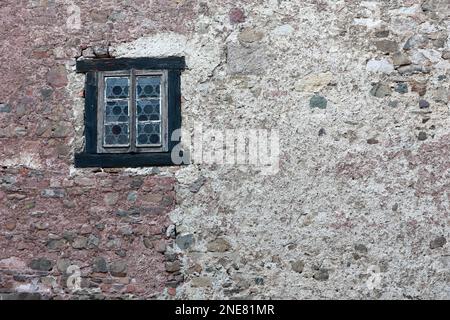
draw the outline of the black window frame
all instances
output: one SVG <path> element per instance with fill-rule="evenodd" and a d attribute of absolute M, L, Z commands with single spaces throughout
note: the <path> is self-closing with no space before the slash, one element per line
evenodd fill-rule
<path fill-rule="evenodd" d="M 83 152 L 75 154 L 75 167 L 99 167 L 106 168 L 160 166 L 167 166 L 180 165 L 173 162 L 171 155 L 173 149 L 179 142 L 170 139 L 174 131 L 181 128 L 181 72 L 186 69 L 185 57 L 168 57 L 166 58 L 117 58 L 81 60 L 77 61 L 76 66 L 77 73 L 86 73 L 85 90 L 84 130 L 85 142 L 85 146 Z M 167 101 L 168 113 L 167 118 L 168 132 L 167 151 L 157 152 L 102 153 L 98 152 L 97 144 L 98 130 L 97 124 L 98 96 L 98 78 L 101 72 L 118 71 L 129 71 L 131 70 L 150 71 L 159 70 L 163 70 L 167 72 Z"/>

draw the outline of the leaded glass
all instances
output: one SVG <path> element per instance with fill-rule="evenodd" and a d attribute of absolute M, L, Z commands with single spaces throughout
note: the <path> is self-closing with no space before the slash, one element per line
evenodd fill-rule
<path fill-rule="evenodd" d="M 139 76 L 136 80 L 136 146 L 158 145 L 161 145 L 161 97 L 160 93 L 161 83 L 161 76 Z"/>
<path fill-rule="evenodd" d="M 105 84 L 104 118 L 104 140 L 103 142 L 105 146 L 128 146 L 130 141 L 129 122 L 129 77 L 105 77 Z"/>

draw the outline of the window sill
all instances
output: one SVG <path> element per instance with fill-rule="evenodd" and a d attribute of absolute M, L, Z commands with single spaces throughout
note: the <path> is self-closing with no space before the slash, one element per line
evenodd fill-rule
<path fill-rule="evenodd" d="M 92 167 L 112 168 L 135 167 L 162 166 L 178 166 L 181 164 L 175 164 L 172 160 L 170 152 L 159 152 L 157 153 L 142 153 L 112 154 L 97 154 L 81 153 L 75 154 L 75 167 L 81 168 Z"/>

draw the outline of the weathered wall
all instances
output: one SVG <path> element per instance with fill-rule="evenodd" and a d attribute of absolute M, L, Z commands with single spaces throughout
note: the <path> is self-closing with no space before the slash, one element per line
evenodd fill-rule
<path fill-rule="evenodd" d="M 1 59 L 2 89 L 0 95 L 1 183 L 0 288 L 6 298 L 19 291 L 38 292 L 47 297 L 106 296 L 176 298 L 450 298 L 449 214 L 450 210 L 450 133 L 449 129 L 450 11 L 448 1 L 316 1 L 113 1 L 76 1 L 81 11 L 81 30 L 66 28 L 68 1 L 2 1 Z M 83 76 L 74 74 L 75 59 L 101 56 L 106 47 L 113 57 L 183 55 L 189 67 L 183 74 L 183 127 L 190 133 L 200 122 L 205 129 L 275 129 L 280 137 L 279 172 L 270 176 L 251 166 L 210 165 L 199 162 L 179 168 L 152 169 L 82 170 L 73 168 L 73 152 L 82 146 Z M 81 266 L 84 290 L 75 296 L 65 287 L 64 269 L 68 262 Z"/>

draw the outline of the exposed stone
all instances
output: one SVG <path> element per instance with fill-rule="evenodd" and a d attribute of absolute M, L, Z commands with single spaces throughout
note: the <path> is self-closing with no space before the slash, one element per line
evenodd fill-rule
<path fill-rule="evenodd" d="M 392 53 L 394 53 L 398 51 L 398 46 L 397 42 L 390 40 L 379 40 L 375 42 L 376 49 L 380 51 L 387 54 Z"/>
<path fill-rule="evenodd" d="M 60 259 L 56 261 L 56 266 L 59 272 L 62 272 L 60 273 L 65 274 L 67 270 L 67 269 L 71 264 L 69 260 L 65 259 Z"/>
<path fill-rule="evenodd" d="M 389 107 L 394 108 L 398 107 L 399 103 L 399 101 L 397 100 L 393 100 L 389 102 L 388 105 Z"/>
<path fill-rule="evenodd" d="M 227 58 L 228 72 L 232 75 L 242 74 L 245 75 L 251 74 L 258 75 L 266 73 L 267 60 L 266 49 L 263 45 L 253 45 L 248 47 L 244 47 L 238 44 L 234 43 L 229 43 L 227 49 Z"/>
<path fill-rule="evenodd" d="M 295 90 L 303 92 L 313 93 L 315 92 L 319 92 L 325 87 L 331 83 L 333 76 L 332 72 L 324 72 L 322 73 L 316 73 L 308 75 L 303 78 L 299 80 L 295 83 Z"/>
<path fill-rule="evenodd" d="M 408 93 L 408 87 L 407 83 L 401 82 L 399 83 L 398 83 L 395 89 L 396 92 L 403 94 Z"/>
<path fill-rule="evenodd" d="M 127 201 L 131 202 L 135 202 L 137 199 L 137 197 L 138 195 L 136 191 L 132 191 L 128 193 L 127 197 Z"/>
<path fill-rule="evenodd" d="M 297 261 L 291 262 L 291 264 L 292 270 L 298 273 L 302 273 L 304 269 L 304 262 L 300 260 L 295 260 Z"/>
<path fill-rule="evenodd" d="M 92 47 L 89 47 L 83 50 L 82 51 L 82 56 L 85 58 L 94 58 L 96 57 L 94 51 Z"/>
<path fill-rule="evenodd" d="M 181 267 L 181 265 L 179 261 L 176 261 L 172 262 L 167 262 L 165 263 L 165 267 L 166 271 L 171 273 L 179 271 Z"/>
<path fill-rule="evenodd" d="M 355 250 L 361 253 L 366 254 L 368 253 L 368 248 L 363 244 L 355 244 L 355 247 L 354 245 Z"/>
<path fill-rule="evenodd" d="M 231 244 L 230 246 L 229 242 L 222 238 L 219 238 L 215 240 L 208 243 L 207 246 L 207 250 L 211 252 L 225 252 L 231 249 Z"/>
<path fill-rule="evenodd" d="M 152 239 L 147 237 L 144 237 L 143 239 L 143 243 L 145 247 L 149 249 L 153 249 L 154 247 L 154 243 Z"/>
<path fill-rule="evenodd" d="M 448 51 L 444 51 L 442 54 L 442 58 L 446 60 L 450 60 L 450 50 Z"/>
<path fill-rule="evenodd" d="M 105 47 L 97 46 L 93 48 L 93 51 L 96 58 L 106 58 L 110 57 L 109 51 L 108 47 Z"/>
<path fill-rule="evenodd" d="M 66 244 L 64 240 L 60 239 L 52 239 L 48 241 L 46 247 L 50 250 L 60 250 L 64 248 Z"/>
<path fill-rule="evenodd" d="M 34 270 L 43 271 L 48 271 L 52 270 L 53 266 L 53 262 L 52 261 L 47 259 L 48 258 L 38 258 L 31 260 L 31 261 L 29 265 L 30 268 Z"/>
<path fill-rule="evenodd" d="M 190 192 L 195 193 L 197 193 L 204 184 L 205 183 L 207 179 L 204 177 L 202 176 L 200 177 L 192 183 L 189 187 Z"/>
<path fill-rule="evenodd" d="M 402 75 L 408 75 L 420 73 L 427 73 L 431 72 L 425 67 L 417 65 L 408 65 L 406 66 L 402 66 L 397 69 L 398 72 Z"/>
<path fill-rule="evenodd" d="M 311 97 L 309 105 L 310 105 L 310 108 L 313 108 L 326 109 L 328 103 L 326 98 L 322 96 L 318 95 L 313 95 L 315 96 Z"/>
<path fill-rule="evenodd" d="M 439 236 L 431 241 L 429 247 L 434 250 L 435 249 L 437 249 L 443 247 L 447 242 L 446 238 L 443 236 Z"/>
<path fill-rule="evenodd" d="M 421 141 L 425 141 L 427 138 L 427 133 L 422 131 L 420 132 L 419 132 L 418 136 L 418 140 Z"/>
<path fill-rule="evenodd" d="M 116 205 L 119 199 L 119 194 L 117 193 L 107 193 L 106 195 L 105 193 L 104 200 L 105 204 L 109 206 L 112 206 Z"/>
<path fill-rule="evenodd" d="M 388 96 L 390 96 L 392 92 L 391 87 L 385 84 L 381 83 L 376 83 L 378 84 L 374 84 L 370 92 L 370 94 L 376 97 L 381 98 Z"/>
<path fill-rule="evenodd" d="M 422 99 L 422 100 L 419 101 L 419 108 L 421 109 L 425 109 L 430 107 L 430 105 L 428 101 Z"/>
<path fill-rule="evenodd" d="M 230 10 L 229 15 L 230 22 L 233 24 L 236 24 L 245 22 L 246 19 L 245 14 L 243 10 L 239 8 L 234 8 Z"/>
<path fill-rule="evenodd" d="M 255 29 L 251 28 L 245 28 L 238 36 L 239 41 L 243 43 L 251 43 L 260 41 L 263 38 L 264 34 L 264 33 Z"/>
<path fill-rule="evenodd" d="M 41 194 L 43 196 L 41 197 L 52 198 L 63 198 L 65 195 L 65 191 L 61 189 L 44 189 Z"/>
<path fill-rule="evenodd" d="M 0 113 L 7 113 L 11 112 L 11 107 L 7 104 L 5 104 L 1 103 L 0 106 Z"/>
<path fill-rule="evenodd" d="M 86 248 L 88 243 L 88 239 L 87 238 L 83 236 L 80 236 L 75 238 L 72 244 L 72 247 L 76 249 L 84 249 Z"/>
<path fill-rule="evenodd" d="M 94 249 L 98 247 L 100 243 L 100 239 L 96 236 L 92 234 L 88 237 L 87 247 L 90 249 Z"/>
<path fill-rule="evenodd" d="M 378 144 L 380 142 L 375 138 L 369 138 L 368 140 L 367 138 L 367 143 L 370 145 Z"/>
<path fill-rule="evenodd" d="M 5 224 L 5 226 L 6 230 L 11 231 L 13 231 L 16 227 L 16 221 L 14 220 L 7 220 Z"/>
<path fill-rule="evenodd" d="M 374 33 L 374 36 L 378 38 L 385 38 L 389 36 L 390 32 L 389 30 L 379 30 Z"/>
<path fill-rule="evenodd" d="M 411 60 L 409 58 L 406 54 L 400 52 L 396 52 L 392 57 L 393 63 L 396 67 L 401 66 L 409 65 L 411 64 Z"/>
<path fill-rule="evenodd" d="M 328 270 L 324 269 L 319 269 L 314 273 L 313 278 L 318 281 L 327 281 L 329 278 L 329 274 Z"/>
<path fill-rule="evenodd" d="M 424 48 L 428 43 L 428 39 L 425 35 L 417 34 L 408 39 L 403 48 L 403 49 L 408 50 L 415 48 Z"/>
<path fill-rule="evenodd" d="M 197 288 L 208 287 L 212 287 L 212 281 L 210 277 L 202 276 L 198 277 L 193 277 L 190 283 L 192 287 Z"/>
<path fill-rule="evenodd" d="M 176 242 L 177 246 L 182 250 L 185 250 L 192 246 L 192 245 L 194 242 L 194 238 L 193 234 L 186 234 L 188 235 L 178 236 L 177 235 Z"/>
<path fill-rule="evenodd" d="M 420 96 L 424 96 L 426 94 L 427 90 L 427 83 L 417 82 L 416 81 L 412 83 L 411 87 L 411 91 L 413 92 L 417 92 Z"/>
<path fill-rule="evenodd" d="M 394 71 L 394 67 L 390 62 L 385 59 L 381 59 L 383 60 L 369 60 L 366 66 L 366 70 L 369 72 L 390 74 Z"/>
<path fill-rule="evenodd" d="M 112 276 L 117 277 L 125 277 L 127 274 L 127 267 L 126 262 L 122 261 L 113 261 L 110 266 L 110 270 L 109 270 Z"/>
<path fill-rule="evenodd" d="M 92 268 L 94 272 L 103 273 L 107 273 L 108 271 L 108 267 L 105 258 L 101 257 L 96 257 L 94 260 Z"/>
<path fill-rule="evenodd" d="M 165 242 L 161 240 L 162 241 L 157 241 L 155 245 L 155 250 L 160 253 L 164 253 L 166 251 L 167 247 Z"/>
<path fill-rule="evenodd" d="M 64 66 L 55 66 L 50 69 L 47 74 L 47 83 L 51 86 L 55 88 L 65 87 L 66 86 L 68 82 L 67 78 L 67 74 L 66 70 Z"/>

